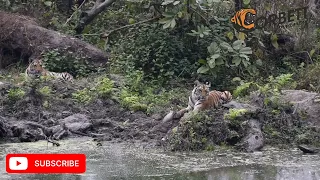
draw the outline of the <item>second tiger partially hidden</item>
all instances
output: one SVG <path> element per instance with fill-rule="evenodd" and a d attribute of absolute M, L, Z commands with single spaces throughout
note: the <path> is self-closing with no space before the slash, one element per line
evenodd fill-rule
<path fill-rule="evenodd" d="M 37 78 L 41 76 L 47 76 L 55 78 L 53 79 L 58 79 L 66 81 L 73 81 L 73 79 L 74 79 L 72 75 L 66 72 L 61 73 L 51 72 L 47 70 L 43 67 L 43 64 L 41 60 L 35 59 L 29 65 L 25 72 L 26 78 L 30 78 L 32 79 Z"/>

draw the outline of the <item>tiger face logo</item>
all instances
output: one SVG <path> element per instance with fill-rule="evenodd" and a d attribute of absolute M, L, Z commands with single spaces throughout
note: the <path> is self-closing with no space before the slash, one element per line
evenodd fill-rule
<path fill-rule="evenodd" d="M 254 30 L 255 26 L 254 21 L 256 14 L 256 10 L 252 9 L 242 9 L 238 11 L 237 11 L 235 15 L 231 18 L 231 22 L 234 23 L 234 27 L 239 31 L 244 32 L 250 32 Z"/>

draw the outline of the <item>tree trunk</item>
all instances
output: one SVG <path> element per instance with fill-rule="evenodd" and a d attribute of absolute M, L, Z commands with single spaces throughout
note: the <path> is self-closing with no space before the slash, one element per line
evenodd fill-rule
<path fill-rule="evenodd" d="M 8 49 L 15 52 L 19 52 L 22 56 L 22 57 L 39 56 L 41 52 L 49 51 L 54 49 L 59 51 L 63 55 L 71 55 L 74 57 L 85 57 L 91 65 L 100 66 L 107 62 L 107 54 L 103 51 L 97 48 L 92 45 L 70 36 L 61 34 L 58 32 L 44 28 L 39 26 L 34 19 L 24 16 L 20 16 L 0 11 L 0 49 L 3 48 Z"/>

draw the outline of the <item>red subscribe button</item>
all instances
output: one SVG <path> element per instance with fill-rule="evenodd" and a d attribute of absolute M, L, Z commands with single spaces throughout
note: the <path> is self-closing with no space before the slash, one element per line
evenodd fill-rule
<path fill-rule="evenodd" d="M 45 173 L 43 174 L 50 173 L 84 173 L 86 170 L 86 158 L 85 154 L 8 154 L 6 157 L 6 171 L 9 173 Z"/>

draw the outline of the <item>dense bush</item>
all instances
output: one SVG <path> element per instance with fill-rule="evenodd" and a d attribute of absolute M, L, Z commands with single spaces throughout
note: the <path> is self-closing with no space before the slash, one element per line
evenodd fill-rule
<path fill-rule="evenodd" d="M 190 54 L 184 45 L 183 41 L 179 37 L 174 34 L 171 34 L 169 30 L 165 30 L 155 24 L 151 25 L 144 25 L 130 29 L 130 34 L 122 38 L 115 44 L 112 52 L 113 56 L 112 60 L 114 68 L 123 72 L 124 71 L 130 72 L 135 69 L 143 71 L 146 79 L 154 79 L 165 81 L 173 77 L 190 77 L 190 75 L 195 69 L 194 59 L 190 59 Z"/>

